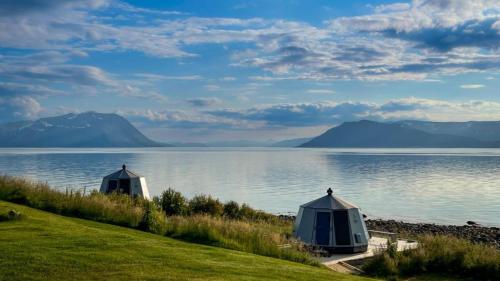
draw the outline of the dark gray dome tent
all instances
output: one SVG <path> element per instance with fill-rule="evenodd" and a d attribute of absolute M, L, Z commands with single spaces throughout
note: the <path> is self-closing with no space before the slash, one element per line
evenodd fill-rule
<path fill-rule="evenodd" d="M 101 185 L 100 192 L 108 194 L 114 192 L 120 192 L 135 197 L 135 196 L 142 197 L 148 199 L 150 198 L 145 178 L 127 169 L 125 164 L 123 165 L 121 170 L 119 170 L 109 175 L 104 177 Z"/>
<path fill-rule="evenodd" d="M 342 253 L 355 253 L 367 251 L 369 236 L 362 214 L 357 207 L 332 194 L 332 190 L 328 189 L 326 196 L 320 198 L 300 206 L 296 219 L 294 227 L 294 233 L 297 238 L 309 245 L 321 247 L 331 252 Z"/>

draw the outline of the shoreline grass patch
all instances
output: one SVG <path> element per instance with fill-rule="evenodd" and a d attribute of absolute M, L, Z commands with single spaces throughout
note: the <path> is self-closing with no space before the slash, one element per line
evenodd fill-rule
<path fill-rule="evenodd" d="M 198 195 L 189 200 L 183 197 L 180 193 L 170 189 L 165 191 L 162 195 L 150 201 L 121 194 L 105 195 L 93 190 L 88 196 L 78 192 L 60 192 L 43 183 L 37 183 L 19 178 L 7 176 L 0 176 L 0 200 L 7 201 L 62 215 L 80 218 L 118 225 L 201 244 L 216 246 L 313 265 L 318 265 L 317 261 L 305 251 L 299 243 L 292 238 L 292 225 L 290 221 L 282 220 L 275 216 L 252 208 L 245 204 L 240 206 L 235 202 L 231 201 L 224 204 L 217 199 L 206 195 Z M 290 248 L 281 248 L 282 244 L 290 244 Z"/>
<path fill-rule="evenodd" d="M 204 244 L 237 250 L 261 255 L 274 257 L 306 264 L 318 266 L 318 261 L 312 259 L 306 250 L 301 248 L 300 243 L 292 243 L 289 248 L 281 248 L 280 245 L 289 244 L 291 240 L 288 235 L 291 231 L 291 227 L 281 226 L 265 222 L 249 222 L 241 220 L 235 220 L 222 217 L 216 217 L 205 215 L 195 215 L 187 217 L 178 216 L 168 217 L 166 236 L 191 242 Z"/>
<path fill-rule="evenodd" d="M 389 251 L 370 260 L 363 268 L 368 273 L 374 276 L 395 278 L 413 276 L 424 274 L 440 274 L 464 278 L 471 278 L 474 280 L 500 280 L 500 252 L 491 246 L 476 244 L 469 241 L 451 236 L 442 236 L 426 235 L 418 238 L 419 244 L 417 249 L 400 252 Z"/>

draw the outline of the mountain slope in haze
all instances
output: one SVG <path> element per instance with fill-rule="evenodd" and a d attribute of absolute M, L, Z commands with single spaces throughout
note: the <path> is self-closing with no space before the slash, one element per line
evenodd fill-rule
<path fill-rule="evenodd" d="M 434 134 L 444 134 L 468 137 L 483 141 L 500 141 L 500 121 L 479 121 L 457 122 L 443 122 L 421 121 L 405 120 L 396 122 L 406 127 L 415 129 Z"/>
<path fill-rule="evenodd" d="M 105 114 L 93 112 L 86 112 L 79 114 L 68 114 L 60 116 L 44 118 L 33 121 L 24 121 L 4 124 L 0 126 L 0 146 L 3 147 L 141 147 L 166 146 L 151 140 L 145 136 L 128 121 L 124 118 L 116 114 Z"/>
<path fill-rule="evenodd" d="M 301 145 L 313 139 L 311 138 L 298 138 L 294 139 L 289 139 L 277 142 L 270 145 L 270 147 L 296 147 Z"/>
<path fill-rule="evenodd" d="M 216 141 L 204 143 L 208 147 L 268 147 L 271 143 L 268 141 L 263 141 L 243 140 L 223 140 L 219 141 Z"/>
<path fill-rule="evenodd" d="M 500 142 L 491 142 L 483 141 L 470 137 L 445 134 L 434 134 L 415 129 L 400 123 L 382 123 L 371 121 L 363 120 L 356 122 L 346 122 L 339 126 L 330 129 L 321 135 L 302 145 L 299 147 L 369 147 L 392 148 L 414 147 L 433 148 L 492 147 L 500 146 Z"/>

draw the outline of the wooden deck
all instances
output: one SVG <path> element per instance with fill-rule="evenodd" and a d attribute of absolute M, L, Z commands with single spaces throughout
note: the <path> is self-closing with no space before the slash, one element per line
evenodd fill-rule
<path fill-rule="evenodd" d="M 321 263 L 335 270 L 336 266 L 335 265 L 341 262 L 344 262 L 352 260 L 357 260 L 367 258 L 379 254 L 383 252 L 387 249 L 387 243 L 389 239 L 381 237 L 373 237 L 369 239 L 368 251 L 363 253 L 347 254 L 333 254 L 328 257 L 321 258 Z M 397 250 L 401 251 L 409 249 L 413 249 L 417 247 L 418 243 L 414 241 L 400 240 L 396 240 L 397 246 Z"/>

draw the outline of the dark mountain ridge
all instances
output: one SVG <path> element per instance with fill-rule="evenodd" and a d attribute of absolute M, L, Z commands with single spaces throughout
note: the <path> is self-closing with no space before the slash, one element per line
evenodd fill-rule
<path fill-rule="evenodd" d="M 124 118 L 116 114 L 111 113 L 107 114 L 94 112 L 86 112 L 79 114 L 72 113 L 60 116 L 44 118 L 33 121 L 26 121 L 7 123 L 0 126 L 0 146 L 3 147 L 141 147 L 164 146 L 166 145 L 151 140 L 145 136 L 128 121 Z"/>
<path fill-rule="evenodd" d="M 302 147 L 336 147 L 385 148 L 471 148 L 500 147 L 500 138 L 487 137 L 482 135 L 476 130 L 468 131 L 473 133 L 463 133 L 467 131 L 454 124 L 447 127 L 447 124 L 441 123 L 435 127 L 432 126 L 434 122 L 407 121 L 401 121 L 390 123 L 384 123 L 365 120 L 354 122 L 346 122 L 336 127 L 330 129 L 321 135 L 299 146 Z M 469 136 L 474 135 L 483 136 L 482 140 Z M 448 130 L 439 131 L 438 126 L 448 128 Z M 495 132 L 500 134 L 500 121 Z M 453 134 L 457 132 L 462 132 L 462 135 Z M 493 136 L 495 134 L 490 133 L 485 135 Z M 425 130 L 416 128 L 425 128 Z"/>
<path fill-rule="evenodd" d="M 270 147 L 296 147 L 311 140 L 312 138 L 310 137 L 308 138 L 302 138 L 288 139 L 276 142 L 271 144 Z"/>

